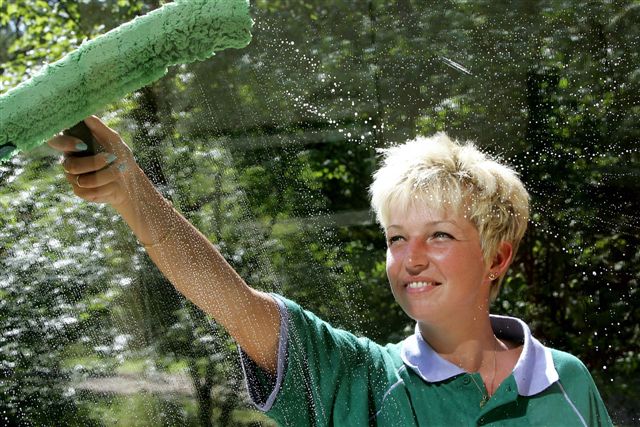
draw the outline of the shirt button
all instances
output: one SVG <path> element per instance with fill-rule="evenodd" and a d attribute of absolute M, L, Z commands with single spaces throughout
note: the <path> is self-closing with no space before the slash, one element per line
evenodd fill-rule
<path fill-rule="evenodd" d="M 482 418 L 478 420 L 478 425 L 483 425 L 485 424 L 485 420 L 486 419 Z"/>
<path fill-rule="evenodd" d="M 465 376 L 463 380 L 463 382 L 466 386 L 467 385 L 469 384 L 471 380 L 470 380 L 469 376 Z"/>

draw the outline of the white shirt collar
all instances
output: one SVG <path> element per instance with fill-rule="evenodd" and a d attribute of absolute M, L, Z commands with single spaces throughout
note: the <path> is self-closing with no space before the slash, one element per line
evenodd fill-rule
<path fill-rule="evenodd" d="M 550 349 L 546 347 L 533 337 L 527 324 L 520 319 L 504 316 L 490 315 L 491 323 L 494 332 L 497 337 L 506 339 L 524 344 L 522 352 L 513 370 L 513 374 L 520 396 L 530 396 L 540 393 L 560 378 L 554 366 Z M 415 333 L 403 341 L 401 347 L 401 357 L 404 363 L 425 381 L 433 383 L 442 381 L 464 373 L 464 370 L 441 357 L 423 338 L 416 323 Z"/>

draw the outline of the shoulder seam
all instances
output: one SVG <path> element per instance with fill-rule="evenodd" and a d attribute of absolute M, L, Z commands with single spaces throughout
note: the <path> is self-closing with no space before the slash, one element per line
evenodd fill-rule
<path fill-rule="evenodd" d="M 404 381 L 400 376 L 401 371 L 406 369 L 406 365 L 402 365 L 396 372 L 398 379 L 393 385 L 391 385 L 384 395 L 382 401 L 380 405 L 380 409 L 372 416 L 370 417 L 370 421 L 371 421 L 377 418 L 382 410 L 385 402 L 390 393 L 398 386 L 401 384 L 404 384 Z"/>
<path fill-rule="evenodd" d="M 558 379 L 557 383 L 564 396 L 565 399 L 576 414 L 579 418 L 581 422 L 584 427 L 588 427 L 586 422 L 584 418 L 567 394 L 564 388 L 559 380 Z"/>

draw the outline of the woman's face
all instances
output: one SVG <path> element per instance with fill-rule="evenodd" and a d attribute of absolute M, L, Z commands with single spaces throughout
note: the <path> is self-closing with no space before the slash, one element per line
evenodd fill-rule
<path fill-rule="evenodd" d="M 487 310 L 488 306 L 490 282 L 488 278 L 489 270 L 484 260 L 478 230 L 469 220 L 458 214 L 442 212 L 428 208 L 419 208 L 413 207 L 403 211 L 392 210 L 385 232 L 388 244 L 386 270 L 394 297 L 408 315 L 415 320 L 430 323 L 436 323 L 450 319 L 460 313 L 470 314 L 478 309 Z"/>

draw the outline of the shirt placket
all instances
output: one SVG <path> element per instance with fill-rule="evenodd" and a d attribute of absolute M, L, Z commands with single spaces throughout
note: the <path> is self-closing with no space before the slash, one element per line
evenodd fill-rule
<path fill-rule="evenodd" d="M 518 399 L 517 385 L 512 374 L 504 380 L 496 391 L 491 397 L 486 404 L 481 407 L 477 417 L 476 418 L 476 425 L 481 426 L 493 424 L 495 422 L 504 419 L 504 416 L 499 413 L 504 412 L 507 407 Z"/>

